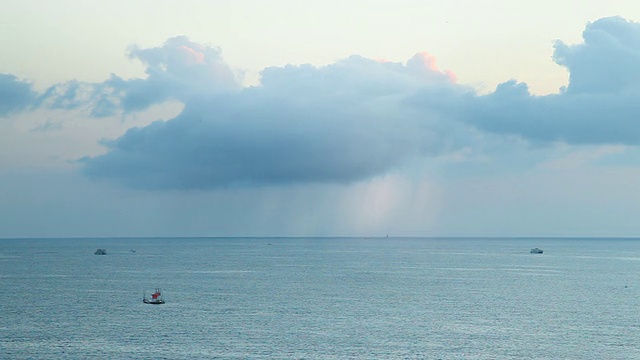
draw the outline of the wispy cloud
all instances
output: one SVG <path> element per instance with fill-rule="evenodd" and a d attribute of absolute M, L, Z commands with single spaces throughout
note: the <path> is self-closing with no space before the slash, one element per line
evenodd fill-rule
<path fill-rule="evenodd" d="M 114 74 L 107 80 L 101 83 L 87 83 L 74 80 L 52 86 L 37 98 L 34 106 L 58 109 L 83 109 L 95 117 L 109 116 L 122 112 L 131 112 L 144 110 L 153 105 L 169 100 L 176 100 L 187 102 L 192 99 L 240 89 L 240 83 L 230 67 L 223 61 L 220 49 L 195 43 L 183 36 L 168 39 L 161 47 L 143 49 L 133 45 L 129 50 L 129 58 L 142 62 L 146 68 L 146 79 L 124 79 Z"/>
<path fill-rule="evenodd" d="M 35 127 L 30 130 L 30 131 L 35 132 L 46 132 L 54 130 L 61 130 L 62 128 L 62 123 L 60 122 L 56 122 L 49 120 L 46 121 L 46 122 Z"/>

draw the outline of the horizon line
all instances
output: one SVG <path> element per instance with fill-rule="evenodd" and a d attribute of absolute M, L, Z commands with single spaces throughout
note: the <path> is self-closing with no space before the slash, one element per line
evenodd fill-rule
<path fill-rule="evenodd" d="M 100 239 L 299 239 L 303 238 L 316 239 L 422 239 L 640 239 L 640 235 L 597 236 L 579 235 L 519 235 L 515 236 L 503 235 L 480 235 L 476 236 L 468 235 L 448 235 L 440 236 L 436 235 L 420 236 L 367 236 L 355 235 L 309 236 L 302 235 L 284 236 L 252 236 L 248 235 L 220 236 L 214 236 L 67 236 L 60 236 L 42 237 L 34 236 L 0 237 L 0 241 L 5 240 L 59 240 Z"/>

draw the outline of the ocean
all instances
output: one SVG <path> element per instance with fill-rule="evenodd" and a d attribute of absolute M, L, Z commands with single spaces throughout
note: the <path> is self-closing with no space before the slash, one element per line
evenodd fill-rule
<path fill-rule="evenodd" d="M 106 238 L 100 239 L 0 239 L 0 359 L 640 359 L 640 239 L 471 238 Z M 143 291 L 149 293 L 157 287 L 162 289 L 166 305 L 149 305 L 142 302 Z M 532 247 L 543 248 L 545 254 L 529 254 Z M 93 255 L 97 248 L 106 248 L 107 255 Z"/>

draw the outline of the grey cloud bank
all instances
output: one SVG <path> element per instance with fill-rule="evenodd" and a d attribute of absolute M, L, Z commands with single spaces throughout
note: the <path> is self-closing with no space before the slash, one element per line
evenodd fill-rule
<path fill-rule="evenodd" d="M 171 38 L 161 47 L 146 49 L 131 47 L 130 56 L 146 65 L 146 78 L 126 80 L 114 75 L 104 83 L 92 84 L 72 82 L 56 85 L 40 95 L 34 93 L 29 84 L 9 75 L 0 76 L 0 92 L 7 90 L 16 98 L 8 103 L 0 98 L 0 116 L 35 106 L 70 109 L 84 107 L 96 117 L 141 110 L 170 99 L 185 103 L 184 111 L 174 119 L 128 130 L 122 137 L 108 142 L 106 154 L 81 159 L 82 170 L 90 177 L 108 179 L 131 187 L 147 189 L 205 189 L 226 186 L 252 186 L 265 184 L 316 183 L 347 183 L 383 174 L 413 159 L 456 151 L 469 146 L 470 127 L 496 134 L 514 135 L 533 142 L 563 142 L 571 144 L 638 144 L 640 133 L 640 25 L 618 17 L 610 17 L 588 24 L 583 34 L 584 44 L 570 45 L 556 41 L 553 60 L 570 72 L 570 83 L 556 95 L 534 96 L 529 93 L 527 84 L 512 80 L 502 83 L 489 95 L 478 95 L 468 87 L 456 83 L 454 73 L 438 70 L 433 57 L 422 53 L 403 63 L 382 62 L 355 56 L 321 67 L 307 65 L 264 68 L 259 86 L 242 88 L 235 72 L 223 60 L 219 49 L 194 43 L 184 37 Z"/>
<path fill-rule="evenodd" d="M 0 73 L 0 116 L 5 116 L 25 109 L 32 105 L 32 104 L 38 95 L 32 88 L 30 83 L 20 80 L 13 75 Z"/>
<path fill-rule="evenodd" d="M 584 44 L 568 45 L 560 41 L 556 42 L 553 58 L 558 64 L 566 67 L 570 74 L 569 85 L 558 94 L 539 96 L 530 95 L 526 84 L 512 80 L 499 85 L 494 93 L 485 96 L 454 99 L 451 108 L 458 109 L 456 117 L 483 130 L 501 134 L 514 134 L 533 141 L 553 142 L 557 141 L 573 144 L 615 144 L 638 145 L 640 138 L 640 24 L 628 21 L 619 17 L 602 18 L 588 25 L 583 33 Z"/>
<path fill-rule="evenodd" d="M 265 69 L 261 86 L 219 94 L 201 95 L 186 100 L 183 113 L 168 122 L 157 122 L 144 128 L 131 129 L 122 137 L 110 143 L 108 154 L 82 160 L 86 174 L 101 178 L 110 178 L 134 187 L 153 188 L 210 188 L 219 186 L 321 182 L 351 182 L 382 173 L 397 165 L 405 158 L 437 152 L 442 147 L 438 128 L 424 126 L 421 113 L 401 109 L 399 103 L 404 93 L 422 83 L 440 82 L 444 86 L 452 86 L 446 74 L 426 68 L 429 61 L 415 57 L 413 68 L 401 64 L 383 63 L 359 57 L 352 57 L 320 69 L 309 65 Z"/>

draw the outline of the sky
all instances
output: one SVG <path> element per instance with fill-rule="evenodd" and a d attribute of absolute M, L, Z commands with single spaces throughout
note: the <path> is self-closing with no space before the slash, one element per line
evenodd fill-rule
<path fill-rule="evenodd" d="M 635 1 L 584 1 L 579 3 L 550 1 L 350 1 L 175 1 L 117 0 L 96 4 L 75 0 L 49 2 L 0 0 L 0 201 L 0 237 L 247 236 L 569 236 L 573 237 L 640 236 L 640 186 L 640 4 Z"/>

